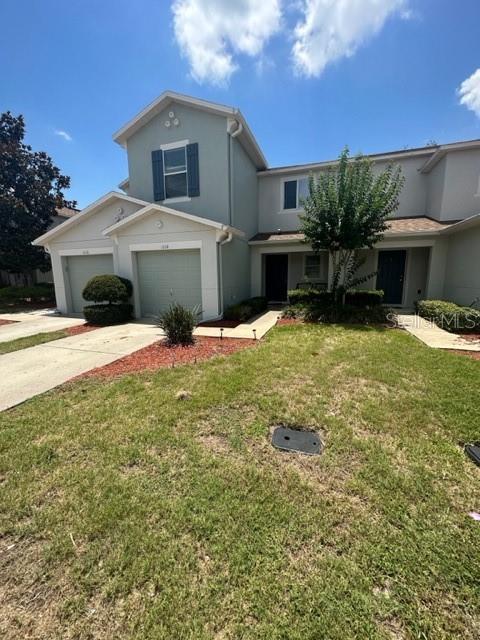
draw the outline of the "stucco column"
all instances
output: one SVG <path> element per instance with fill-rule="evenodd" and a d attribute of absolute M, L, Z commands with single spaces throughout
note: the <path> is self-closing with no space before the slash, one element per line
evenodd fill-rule
<path fill-rule="evenodd" d="M 66 279 L 68 275 L 66 272 L 66 263 L 55 249 L 51 249 L 50 255 L 52 264 L 52 270 L 55 275 L 54 280 L 54 285 L 56 301 L 56 306 L 59 311 L 64 314 L 68 314 L 68 303 L 66 287 Z"/>
<path fill-rule="evenodd" d="M 260 296 L 262 293 L 262 254 L 259 247 L 253 246 L 251 249 L 251 297 Z"/>
<path fill-rule="evenodd" d="M 430 256 L 426 292 L 426 299 L 442 299 L 444 294 L 444 289 L 448 247 L 448 239 L 442 238 L 437 238 L 430 250 Z"/>

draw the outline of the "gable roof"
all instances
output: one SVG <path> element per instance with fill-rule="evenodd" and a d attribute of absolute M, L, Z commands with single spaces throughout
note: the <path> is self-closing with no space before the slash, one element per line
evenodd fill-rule
<path fill-rule="evenodd" d="M 67 218 L 64 222 L 56 226 L 34 240 L 31 245 L 40 246 L 44 246 L 54 238 L 60 235 L 66 231 L 81 223 L 101 207 L 106 205 L 116 200 L 126 201 L 143 206 L 147 204 L 145 201 L 128 196 L 117 192 L 111 191 L 106 194 L 84 209 L 71 217 Z"/>
<path fill-rule="evenodd" d="M 268 166 L 265 158 L 243 115 L 238 108 L 223 105 L 185 95 L 168 90 L 164 92 L 156 99 L 130 120 L 113 135 L 113 140 L 125 148 L 127 139 L 173 102 L 218 115 L 237 120 L 243 127 L 242 131 L 238 134 L 238 138 L 258 169 L 264 169 Z"/>
<path fill-rule="evenodd" d="M 244 232 L 230 226 L 211 220 L 181 211 L 153 203 L 144 203 L 146 206 L 103 230 L 102 235 L 109 236 L 122 228 L 129 226 L 129 225 L 146 217 L 152 213 L 159 212 L 167 214 L 219 230 L 231 233 L 240 237 L 245 237 Z"/>

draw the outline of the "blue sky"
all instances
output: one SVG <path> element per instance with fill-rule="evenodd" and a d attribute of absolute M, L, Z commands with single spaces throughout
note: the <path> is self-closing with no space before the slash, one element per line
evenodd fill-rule
<path fill-rule="evenodd" d="M 128 0 L 4 0 L 0 41 L 1 66 L 0 109 L 24 114 L 27 126 L 27 141 L 35 148 L 47 151 L 64 173 L 71 176 L 72 186 L 69 195 L 83 207 L 114 187 L 127 175 L 126 153 L 111 140 L 112 133 L 167 88 L 239 107 L 246 117 L 271 166 L 335 158 L 346 143 L 354 151 L 368 153 L 422 145 L 431 139 L 441 142 L 480 137 L 480 70 L 480 3 L 476 0 L 262 0 Z M 458 90 L 464 81 L 463 103 Z"/>

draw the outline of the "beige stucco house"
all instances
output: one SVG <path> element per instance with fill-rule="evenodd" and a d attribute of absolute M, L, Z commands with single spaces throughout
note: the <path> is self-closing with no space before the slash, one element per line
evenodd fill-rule
<path fill-rule="evenodd" d="M 265 295 L 273 302 L 285 301 L 288 289 L 305 282 L 328 283 L 331 272 L 327 253 L 314 254 L 298 232 L 302 196 L 306 194 L 308 174 L 322 171 L 333 162 L 270 168 L 240 110 L 167 91 L 114 134 L 114 140 L 127 150 L 129 176 L 119 186 L 122 192 L 110 192 L 73 217 L 34 241 L 51 254 L 58 308 L 65 313 L 80 313 L 85 303 L 81 294 L 87 279 L 98 273 L 116 273 L 133 281 L 136 317 L 154 316 L 174 299 L 188 306 L 201 305 L 204 320 L 221 317 L 225 307 L 250 296 Z M 368 286 L 383 288 L 387 304 L 410 308 L 418 298 L 443 298 L 469 305 L 480 293 L 480 140 L 461 142 L 372 155 L 378 170 L 392 161 L 401 165 L 405 181 L 399 207 L 381 242 L 366 254 L 365 270 L 379 272 Z"/>

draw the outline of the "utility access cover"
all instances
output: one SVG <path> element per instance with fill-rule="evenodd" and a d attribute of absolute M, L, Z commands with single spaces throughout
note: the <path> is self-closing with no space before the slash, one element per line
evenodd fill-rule
<path fill-rule="evenodd" d="M 272 437 L 272 445 L 277 448 L 288 451 L 294 451 L 310 455 L 318 455 L 321 453 L 322 445 L 319 435 L 314 432 L 291 428 L 279 425 L 274 429 Z"/>

